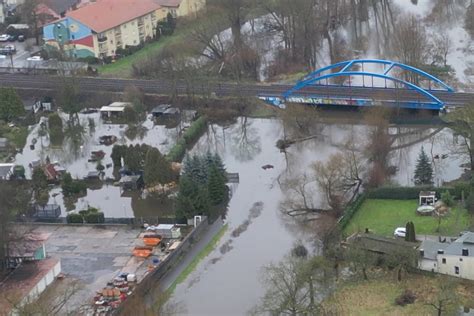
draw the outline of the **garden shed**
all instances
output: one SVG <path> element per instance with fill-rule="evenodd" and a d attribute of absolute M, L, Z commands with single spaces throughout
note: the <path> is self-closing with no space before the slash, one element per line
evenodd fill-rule
<path fill-rule="evenodd" d="M 422 206 L 431 206 L 435 204 L 436 200 L 436 192 L 432 191 L 421 191 L 419 194 L 419 205 Z"/>

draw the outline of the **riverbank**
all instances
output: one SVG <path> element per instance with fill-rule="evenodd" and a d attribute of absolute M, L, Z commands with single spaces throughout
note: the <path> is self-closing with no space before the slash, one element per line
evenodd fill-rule
<path fill-rule="evenodd" d="M 199 263 L 200 263 L 215 249 L 222 238 L 226 232 L 228 228 L 228 224 L 226 224 L 217 232 L 205 247 L 200 250 L 194 257 L 190 263 L 181 272 L 169 288 L 166 289 L 167 295 L 172 295 L 176 288 L 176 286 L 180 284 L 185 281 L 190 274 L 195 270 Z"/>

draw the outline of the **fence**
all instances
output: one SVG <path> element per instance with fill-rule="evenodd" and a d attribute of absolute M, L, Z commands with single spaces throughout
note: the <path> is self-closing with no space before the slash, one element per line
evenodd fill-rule
<path fill-rule="evenodd" d="M 113 315 L 120 315 L 122 310 L 126 308 L 129 302 L 134 303 L 134 297 L 138 297 L 142 300 L 153 295 L 158 290 L 160 290 L 159 286 L 159 282 L 167 272 L 171 270 L 189 250 L 201 237 L 205 233 L 209 227 L 209 224 L 207 218 L 203 216 L 202 220 L 185 238 L 178 247 L 169 254 L 159 265 L 159 266 L 150 273 L 139 283 L 134 291 L 127 300 L 124 301 L 118 309 L 114 311 Z"/>

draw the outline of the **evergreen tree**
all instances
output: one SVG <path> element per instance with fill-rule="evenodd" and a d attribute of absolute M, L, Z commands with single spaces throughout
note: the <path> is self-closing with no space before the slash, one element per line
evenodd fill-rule
<path fill-rule="evenodd" d="M 423 147 L 422 146 L 416 165 L 414 179 L 415 185 L 429 185 L 433 184 L 433 170 L 430 162 L 428 157 L 425 152 Z"/>
<path fill-rule="evenodd" d="M 224 201 L 227 190 L 226 189 L 226 184 L 222 176 L 219 171 L 215 165 L 211 165 L 209 169 L 209 177 L 208 186 L 209 198 L 213 205 L 218 205 Z"/>
<path fill-rule="evenodd" d="M 145 159 L 144 170 L 144 181 L 147 186 L 151 186 L 155 185 L 159 183 L 164 184 L 168 183 L 172 181 L 174 177 L 170 162 L 163 156 L 157 148 L 150 148 L 147 154 Z"/>
<path fill-rule="evenodd" d="M 137 172 L 141 170 L 142 166 L 141 161 L 140 162 L 141 157 L 140 153 L 134 146 L 130 145 L 127 149 L 125 154 L 124 157 L 124 163 L 128 170 L 133 172 Z"/>
<path fill-rule="evenodd" d="M 411 222 L 410 228 L 411 230 L 411 234 L 410 232 L 411 240 L 409 241 L 416 242 L 416 237 L 415 226 L 413 222 Z"/>
<path fill-rule="evenodd" d="M 43 207 L 46 206 L 49 200 L 49 194 L 47 178 L 44 172 L 41 167 L 37 167 L 33 170 L 32 177 L 33 194 L 36 204 L 37 204 Z"/>
<path fill-rule="evenodd" d="M 405 241 L 412 242 L 416 242 L 416 236 L 414 223 L 410 221 L 406 223 L 406 230 Z"/>
<path fill-rule="evenodd" d="M 122 159 L 124 155 L 124 149 L 127 148 L 121 145 L 114 145 L 112 149 L 111 158 L 113 162 L 114 167 L 121 167 L 122 165 Z"/>
<path fill-rule="evenodd" d="M 3 121 L 9 122 L 14 119 L 15 119 L 24 114 L 24 109 L 23 104 L 21 100 L 16 91 L 12 88 L 0 88 L 0 119 L 5 120 Z"/>

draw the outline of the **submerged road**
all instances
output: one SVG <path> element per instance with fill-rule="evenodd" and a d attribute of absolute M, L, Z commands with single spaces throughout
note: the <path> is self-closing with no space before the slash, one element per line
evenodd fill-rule
<path fill-rule="evenodd" d="M 77 77 L 69 80 L 82 91 L 99 92 L 123 92 L 126 87 L 135 86 L 150 94 L 170 94 L 174 93 L 181 94 L 191 93 L 198 94 L 209 94 L 214 93 L 219 96 L 242 96 L 246 97 L 262 95 L 279 96 L 293 87 L 289 85 L 274 84 L 220 83 L 214 83 L 193 81 L 189 83 L 185 81 L 172 82 L 163 80 L 119 79 L 90 77 Z M 405 89 L 360 87 L 315 86 L 298 91 L 298 95 L 306 96 L 337 97 L 369 98 L 379 100 L 412 101 L 426 101 L 425 97 L 414 91 Z M 36 89 L 51 90 L 56 89 L 64 84 L 64 78 L 56 76 L 16 74 L 0 74 L 0 86 L 24 89 Z M 432 91 L 433 94 L 448 105 L 464 105 L 474 103 L 474 93 L 453 93 L 442 91 Z"/>

